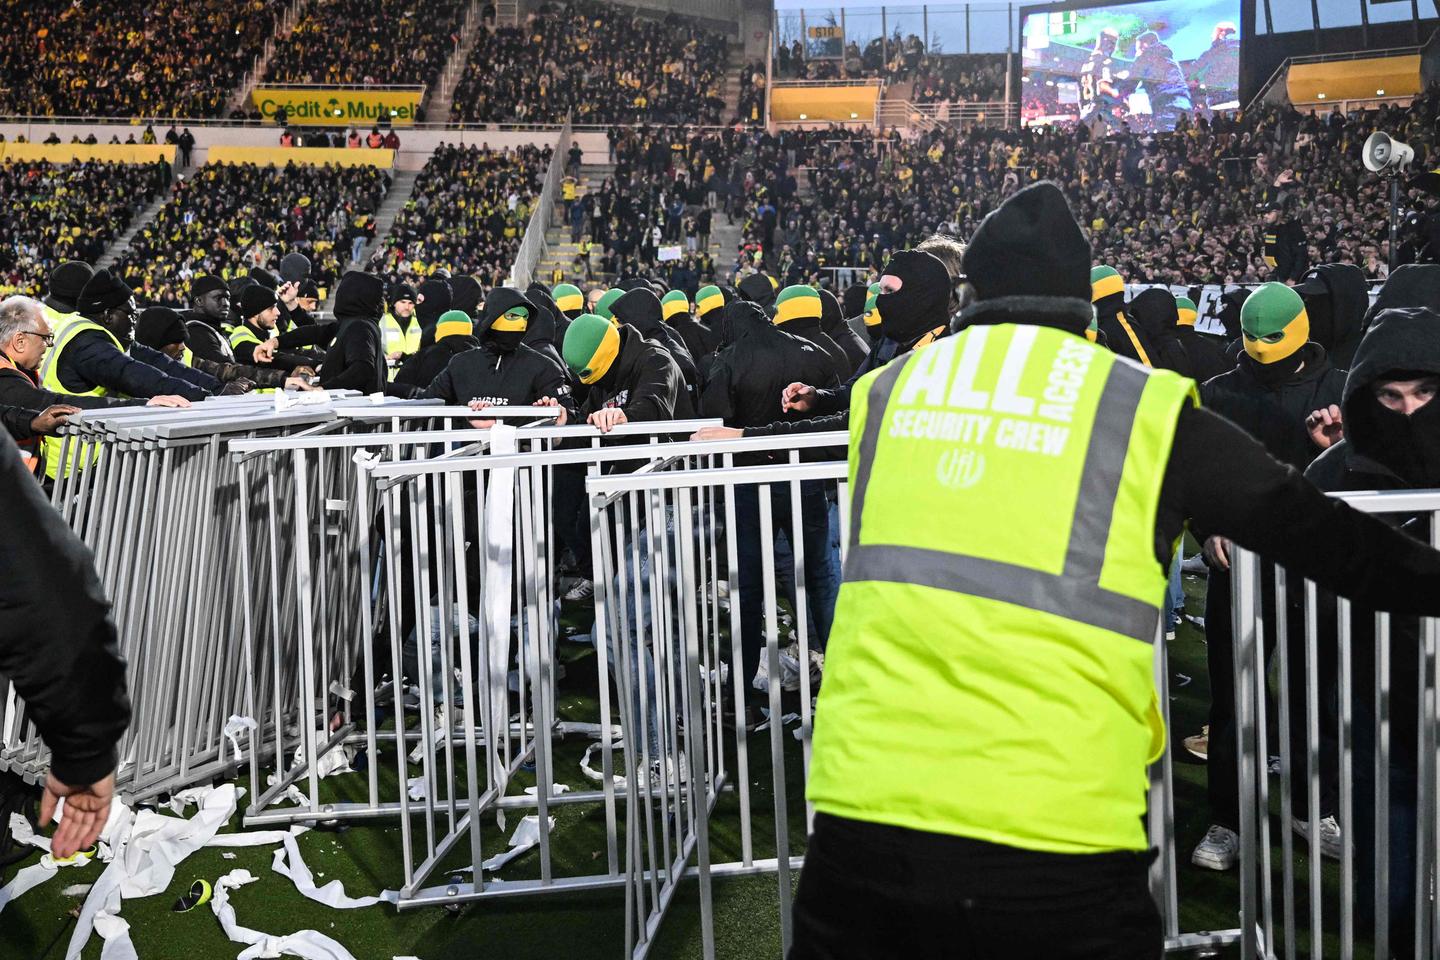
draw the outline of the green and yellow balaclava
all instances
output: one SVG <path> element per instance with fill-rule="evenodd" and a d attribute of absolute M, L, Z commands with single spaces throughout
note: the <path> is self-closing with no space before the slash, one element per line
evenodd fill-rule
<path fill-rule="evenodd" d="M 555 285 L 551 293 L 559 309 L 571 319 L 585 312 L 584 294 L 577 286 L 566 283 Z"/>
<path fill-rule="evenodd" d="M 1093 344 L 1098 342 L 1099 331 L 1098 316 L 1092 304 L 1092 311 L 1090 320 L 1085 332 L 1086 339 Z"/>
<path fill-rule="evenodd" d="M 671 290 L 661 300 L 662 320 L 667 323 L 672 322 L 674 318 L 689 315 L 690 305 L 687 295 L 682 290 Z"/>
<path fill-rule="evenodd" d="M 452 336 L 468 336 L 474 334 L 474 327 L 470 316 L 462 310 L 451 310 L 444 313 L 438 318 L 435 330 L 435 337 L 436 341 Z"/>
<path fill-rule="evenodd" d="M 595 313 L 604 319 L 614 321 L 612 306 L 626 292 L 618 288 L 613 288 L 606 291 L 596 304 Z"/>
<path fill-rule="evenodd" d="M 1124 293 L 1124 281 L 1120 274 L 1112 267 L 1105 265 L 1099 265 L 1091 269 L 1092 303 L 1096 303 L 1107 297 Z"/>
<path fill-rule="evenodd" d="M 1294 290 L 1282 283 L 1272 281 L 1262 285 L 1246 299 L 1241 311 L 1242 336 L 1244 349 L 1253 359 L 1262 364 L 1273 364 L 1290 358 L 1308 342 L 1310 331 L 1309 319 L 1302 298 Z"/>
<path fill-rule="evenodd" d="M 593 384 L 605 376 L 611 369 L 618 355 L 620 347 L 620 334 L 618 329 L 610 320 L 595 314 L 582 314 L 571 323 L 565 334 L 562 350 L 564 360 L 584 384 Z"/>
<path fill-rule="evenodd" d="M 870 284 L 864 306 L 863 321 L 868 335 L 878 339 L 881 331 L 881 316 L 877 304 L 877 298 L 881 290 L 881 285 L 877 282 Z"/>
<path fill-rule="evenodd" d="M 1187 297 L 1176 297 L 1176 304 L 1178 315 L 1177 326 L 1194 328 L 1196 324 L 1198 315 L 1198 309 L 1195 303 Z"/>
<path fill-rule="evenodd" d="M 725 305 L 724 294 L 718 286 L 708 285 L 698 289 L 695 302 L 697 318 L 704 322 L 711 311 L 722 310 Z"/>
<path fill-rule="evenodd" d="M 777 295 L 773 320 L 776 325 L 782 325 L 792 320 L 807 318 L 820 319 L 823 311 L 823 303 L 817 290 L 811 286 L 800 284 L 786 287 Z"/>

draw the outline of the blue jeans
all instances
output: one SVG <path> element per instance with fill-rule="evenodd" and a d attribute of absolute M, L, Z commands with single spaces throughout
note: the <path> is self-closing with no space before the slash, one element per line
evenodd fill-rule
<path fill-rule="evenodd" d="M 1183 546 L 1176 549 L 1171 566 L 1165 601 L 1165 611 L 1168 617 L 1167 625 L 1176 626 L 1183 618 L 1186 599 L 1181 579 L 1181 566 L 1183 558 Z"/>
<path fill-rule="evenodd" d="M 832 548 L 830 506 L 823 481 L 806 481 L 801 484 L 801 520 L 798 531 L 791 515 L 789 484 L 776 484 L 769 488 L 772 512 L 772 536 L 783 534 L 793 544 L 798 533 L 804 548 L 810 647 L 822 651 L 828 638 L 839 584 L 837 551 Z M 753 699 L 759 701 L 760 695 L 751 685 L 765 647 L 762 568 L 763 548 L 759 515 L 759 489 L 755 486 L 736 487 L 736 536 L 741 611 L 742 683 Z M 783 581 L 787 572 L 777 569 L 777 574 Z"/>

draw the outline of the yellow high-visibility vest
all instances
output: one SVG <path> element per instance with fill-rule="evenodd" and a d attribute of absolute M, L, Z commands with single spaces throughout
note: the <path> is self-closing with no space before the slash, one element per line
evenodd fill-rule
<path fill-rule="evenodd" d="M 104 333 L 121 353 L 126 352 L 118 339 L 106 328 L 77 314 L 70 314 L 51 328 L 55 344 L 45 354 L 40 371 L 41 384 L 44 389 L 70 396 L 107 396 L 109 391 L 101 385 L 85 391 L 78 391 L 67 388 L 59 378 L 60 361 L 65 350 L 78 334 L 92 330 Z M 47 477 L 54 478 L 61 472 L 61 450 L 63 438 L 47 436 L 42 439 Z M 63 472 L 67 474 L 75 469 L 82 469 L 93 464 L 98 457 L 98 448 L 85 463 L 77 463 L 77 444 L 72 440 L 70 451 Z"/>

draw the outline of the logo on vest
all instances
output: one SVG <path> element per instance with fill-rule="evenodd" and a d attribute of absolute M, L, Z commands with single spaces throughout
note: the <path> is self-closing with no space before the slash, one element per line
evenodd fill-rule
<path fill-rule="evenodd" d="M 949 489 L 967 489 L 977 484 L 982 478 L 985 471 L 986 461 L 983 453 L 972 448 L 953 447 L 946 450 L 939 459 L 936 469 L 937 482 Z"/>

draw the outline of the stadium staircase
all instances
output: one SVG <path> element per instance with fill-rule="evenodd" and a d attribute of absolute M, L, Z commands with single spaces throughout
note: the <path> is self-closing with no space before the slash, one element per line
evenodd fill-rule
<path fill-rule="evenodd" d="M 728 45 L 727 67 L 723 97 L 726 106 L 724 116 L 727 121 L 737 117 L 741 83 L 740 79 L 742 71 L 746 69 L 747 63 L 744 53 L 744 43 L 736 40 L 731 40 Z"/>
<path fill-rule="evenodd" d="M 359 260 L 347 263 L 344 269 L 362 269 L 389 235 L 399 213 L 413 195 L 419 171 L 395 169 L 391 172 L 392 182 L 390 189 L 375 214 L 376 226 L 375 236 L 363 249 Z M 327 310 L 333 309 L 333 289 L 323 307 Z"/>
<path fill-rule="evenodd" d="M 144 226 L 152 221 L 171 194 L 168 188 L 151 201 L 133 217 L 127 229 L 111 243 L 95 264 L 95 269 L 110 268 L 129 248 L 132 240 Z"/>
<path fill-rule="evenodd" d="M 276 37 L 288 36 L 292 32 L 299 21 L 308 0 L 294 0 L 282 14 L 273 35 L 267 38 L 261 52 L 255 59 L 251 69 L 245 76 L 228 106 L 229 111 L 248 110 L 252 102 L 252 92 L 265 76 L 269 62 L 274 53 Z"/>
<path fill-rule="evenodd" d="M 468 59 L 476 44 L 479 34 L 483 30 L 481 14 L 482 4 L 479 0 L 471 0 L 458 43 L 436 85 L 429 93 L 423 106 L 426 119 L 432 122 L 443 122 L 448 121 L 456 87 L 463 74 Z"/>

